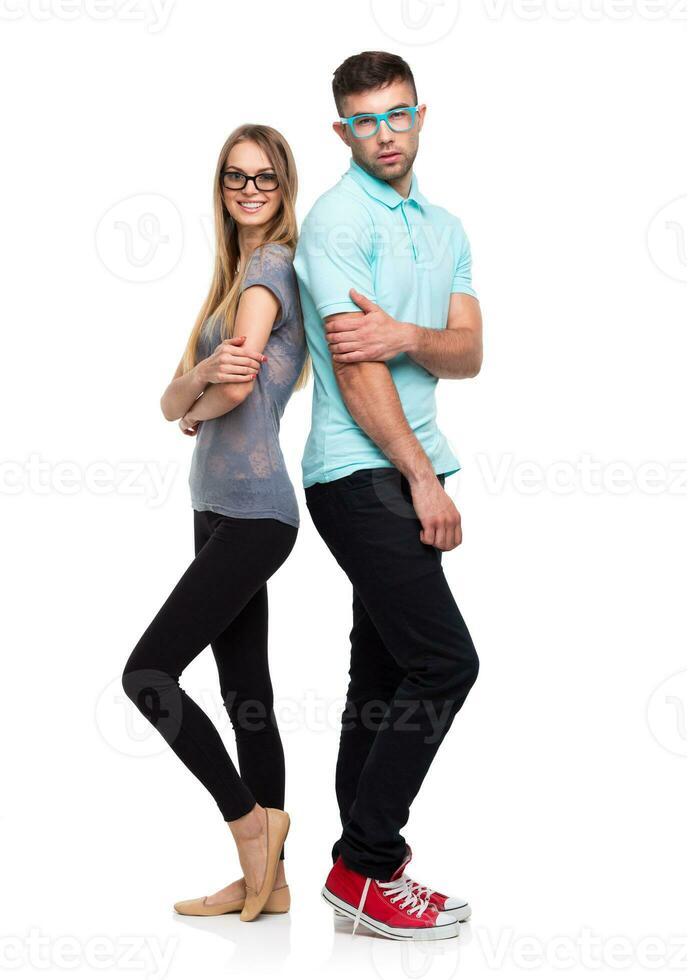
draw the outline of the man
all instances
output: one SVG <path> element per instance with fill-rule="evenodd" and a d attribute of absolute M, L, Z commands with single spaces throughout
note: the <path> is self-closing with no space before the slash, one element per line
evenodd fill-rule
<path fill-rule="evenodd" d="M 334 73 L 333 90 L 339 117 L 333 128 L 352 153 L 350 168 L 336 185 L 319 198 L 305 220 L 295 260 L 315 378 L 311 427 L 302 463 L 306 502 L 315 526 L 353 585 L 350 677 L 335 780 L 343 832 L 331 851 L 334 864 L 321 894 L 338 911 L 388 937 L 437 939 L 455 936 L 470 913 L 468 904 L 416 883 L 403 871 L 412 854 L 400 832 L 436 751 L 477 676 L 479 657 L 443 574 L 441 557 L 461 543 L 460 515 L 444 488 L 444 479 L 461 467 L 436 423 L 435 389 L 438 378 L 471 378 L 480 370 L 482 351 L 480 308 L 471 284 L 471 250 L 459 220 L 421 195 L 413 169 L 427 106 L 419 105 L 412 71 L 402 58 L 383 52 L 367 52 L 348 58 Z M 440 814 L 449 852 L 455 835 Z"/>

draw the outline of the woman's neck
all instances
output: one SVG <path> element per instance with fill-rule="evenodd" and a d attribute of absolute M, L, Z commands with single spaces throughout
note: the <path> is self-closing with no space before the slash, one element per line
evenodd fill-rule
<path fill-rule="evenodd" d="M 241 264 L 243 265 L 249 256 L 264 240 L 264 231 L 260 228 L 246 228 L 245 226 L 239 228 L 238 235 L 238 244 Z"/>

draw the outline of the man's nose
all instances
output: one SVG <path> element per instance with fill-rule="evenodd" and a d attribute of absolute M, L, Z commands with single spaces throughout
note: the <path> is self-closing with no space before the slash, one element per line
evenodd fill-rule
<path fill-rule="evenodd" d="M 390 128 L 387 120 L 380 120 L 380 124 L 377 135 L 377 139 L 378 143 L 387 143 L 394 140 L 394 133 Z"/>

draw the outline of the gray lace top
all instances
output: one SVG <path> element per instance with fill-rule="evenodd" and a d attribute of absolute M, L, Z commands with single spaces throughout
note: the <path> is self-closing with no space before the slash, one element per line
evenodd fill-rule
<path fill-rule="evenodd" d="M 243 289 L 259 284 L 269 288 L 279 301 L 280 309 L 264 350 L 268 359 L 259 369 L 253 390 L 244 402 L 223 416 L 201 422 L 196 436 L 189 477 L 192 506 L 196 511 L 210 510 L 227 516 L 243 518 L 272 518 L 299 527 L 299 512 L 294 489 L 288 474 L 279 441 L 280 420 L 305 361 L 306 345 L 297 284 L 290 250 L 284 246 L 268 244 L 256 249 L 249 262 Z M 210 317 L 203 326 L 198 346 L 197 361 L 207 357 L 220 342 L 220 324 Z"/>

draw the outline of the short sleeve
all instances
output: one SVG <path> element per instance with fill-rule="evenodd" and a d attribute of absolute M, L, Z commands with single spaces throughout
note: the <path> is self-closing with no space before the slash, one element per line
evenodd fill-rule
<path fill-rule="evenodd" d="M 308 291 L 321 318 L 343 312 L 360 312 L 360 308 L 350 299 L 349 290 L 354 288 L 375 302 L 373 271 L 373 221 L 365 207 L 351 195 L 331 194 L 319 199 L 304 221 L 294 262 L 295 269 L 300 285 Z"/>
<path fill-rule="evenodd" d="M 472 284 L 472 261 L 470 244 L 461 222 L 459 220 L 456 235 L 456 258 L 451 293 L 465 293 L 477 298 L 477 294 Z"/>
<path fill-rule="evenodd" d="M 251 257 L 241 289 L 241 293 L 252 286 L 261 285 L 269 289 L 280 303 L 280 314 L 273 327 L 275 330 L 291 317 L 297 286 L 290 249 L 285 246 L 274 244 L 266 244 L 255 249 Z"/>

